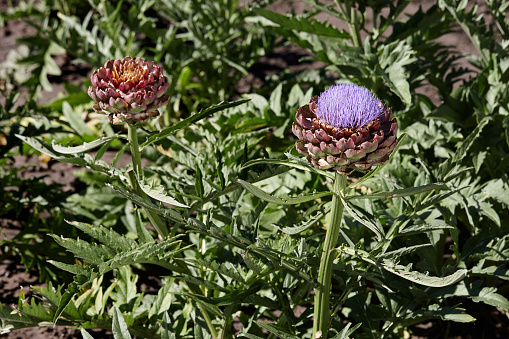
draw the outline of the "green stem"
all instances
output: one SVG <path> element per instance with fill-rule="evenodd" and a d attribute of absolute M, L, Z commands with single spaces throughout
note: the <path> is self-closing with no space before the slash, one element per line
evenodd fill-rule
<path fill-rule="evenodd" d="M 139 145 L 136 128 L 135 124 L 127 124 L 128 128 L 128 138 L 130 146 L 133 164 L 133 168 L 137 177 L 139 181 L 143 181 L 144 175 L 143 170 L 141 162 L 141 157 Z"/>
<path fill-rule="evenodd" d="M 322 252 L 322 256 L 319 269 L 317 284 L 315 288 L 313 338 L 327 338 L 330 320 L 330 302 L 332 271 L 332 266 L 335 254 L 334 248 L 335 248 L 338 240 L 344 207 L 339 196 L 340 192 L 346 187 L 346 175 L 336 173 L 334 185 L 334 196 L 332 202 L 332 209 L 331 209 L 329 226 L 327 230 Z"/>
<path fill-rule="evenodd" d="M 131 150 L 134 173 L 132 171 L 128 172 L 132 187 L 140 197 L 148 200 L 147 195 L 139 188 L 138 181 L 142 181 L 144 177 L 141 161 L 141 155 L 139 149 L 139 145 L 135 125 L 128 124 L 128 138 Z M 143 208 L 153 226 L 155 227 L 160 237 L 164 238 L 169 235 L 168 229 L 162 219 L 156 214 L 144 208 Z M 211 335 L 213 339 L 217 339 L 217 332 L 210 316 L 206 309 L 201 305 L 198 302 L 197 305 L 201 312 L 206 322 Z M 194 293 L 200 295 L 205 295 L 198 285 L 188 282 L 187 283 L 189 289 Z M 177 263 L 180 267 L 180 271 L 191 276 L 191 272 L 184 262 L 178 261 Z"/>
<path fill-rule="evenodd" d="M 168 237 L 169 233 L 165 223 L 158 215 L 152 212 L 145 208 L 142 208 L 143 210 L 161 238 Z M 149 200 L 148 196 L 140 189 L 134 172 L 130 170 L 128 172 L 129 179 L 134 190 L 140 197 L 146 200 Z"/>
<path fill-rule="evenodd" d="M 348 24 L 349 28 L 353 41 L 354 46 L 356 47 L 360 47 L 362 43 L 362 40 L 360 34 L 360 30 L 357 13 L 355 8 L 352 6 L 350 9 L 350 20 Z"/>

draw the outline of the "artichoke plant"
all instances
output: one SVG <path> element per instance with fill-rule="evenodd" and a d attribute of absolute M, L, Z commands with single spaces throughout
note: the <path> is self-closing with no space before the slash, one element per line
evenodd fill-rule
<path fill-rule="evenodd" d="M 150 119 L 159 115 L 158 108 L 167 103 L 170 98 L 165 93 L 169 85 L 168 80 L 163 74 L 162 68 L 152 61 L 146 62 L 140 58 L 133 58 L 128 56 L 122 59 L 108 60 L 104 66 L 94 71 L 91 77 L 92 86 L 88 89 L 89 96 L 98 103 L 93 106 L 95 111 L 102 112 L 108 114 L 110 122 L 115 123 L 125 122 L 132 124 Z"/>
<path fill-rule="evenodd" d="M 349 174 L 356 170 L 362 172 L 370 170 L 372 166 L 381 165 L 388 161 L 390 152 L 397 146 L 396 134 L 398 126 L 397 121 L 392 116 L 392 109 L 388 107 L 369 90 L 357 85 L 342 84 L 332 86 L 318 96 L 311 98 L 310 103 L 297 109 L 296 120 L 292 126 L 292 130 L 299 140 L 295 143 L 298 152 L 306 156 L 308 161 L 317 168 L 335 171 L 341 174 Z"/>

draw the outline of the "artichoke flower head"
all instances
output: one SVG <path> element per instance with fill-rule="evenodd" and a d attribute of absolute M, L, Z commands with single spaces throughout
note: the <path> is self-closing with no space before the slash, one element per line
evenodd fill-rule
<path fill-rule="evenodd" d="M 168 80 L 163 74 L 162 68 L 152 61 L 146 62 L 140 58 L 133 58 L 128 56 L 122 59 L 108 60 L 104 66 L 94 71 L 91 77 L 92 86 L 88 89 L 89 96 L 98 103 L 93 106 L 95 111 L 107 113 L 111 123 L 117 123 L 126 122 L 130 124 L 148 120 L 159 115 L 158 108 L 166 104 L 170 98 L 165 93 L 169 85 Z"/>
<path fill-rule="evenodd" d="M 397 144 L 396 134 L 398 126 L 397 121 L 392 116 L 392 109 L 388 107 L 369 90 L 360 86 L 347 84 L 333 85 L 318 96 L 311 98 L 310 103 L 297 109 L 296 120 L 292 126 L 292 130 L 299 140 L 296 143 L 296 148 L 299 153 L 306 155 L 308 162 L 317 168 L 334 171 L 344 174 L 349 174 L 354 171 L 365 172 L 370 170 L 372 166 L 381 165 L 387 162 L 390 154 Z"/>

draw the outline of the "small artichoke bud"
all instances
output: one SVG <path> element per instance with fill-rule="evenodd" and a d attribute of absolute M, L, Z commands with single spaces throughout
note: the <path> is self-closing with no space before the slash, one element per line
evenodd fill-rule
<path fill-rule="evenodd" d="M 146 62 L 140 58 L 133 58 L 128 56 L 122 59 L 109 60 L 92 74 L 91 79 L 92 85 L 88 90 L 89 96 L 98 103 L 93 106 L 94 111 L 108 113 L 109 121 L 113 123 L 126 122 L 130 124 L 146 121 L 159 115 L 158 108 L 166 104 L 170 98 L 165 93 L 169 85 L 168 80 L 163 74 L 162 68 L 152 61 Z"/>
<path fill-rule="evenodd" d="M 342 84 L 332 86 L 318 96 L 311 98 L 310 103 L 297 109 L 296 120 L 292 126 L 292 130 L 299 140 L 295 143 L 297 151 L 307 157 L 308 162 L 317 168 L 334 171 L 344 174 L 350 174 L 355 170 L 361 172 L 367 172 L 372 166 L 381 165 L 387 162 L 390 154 L 398 144 L 396 134 L 398 126 L 397 121 L 392 116 L 392 109 L 388 107 L 369 90 L 363 87 L 355 85 Z"/>

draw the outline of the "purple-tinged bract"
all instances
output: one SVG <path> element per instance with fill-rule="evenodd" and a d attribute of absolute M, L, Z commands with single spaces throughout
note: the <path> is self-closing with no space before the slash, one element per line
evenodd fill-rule
<path fill-rule="evenodd" d="M 115 123 L 126 122 L 132 124 L 150 119 L 159 115 L 158 108 L 164 105 L 168 102 L 169 98 L 165 93 L 169 85 L 168 80 L 163 74 L 162 68 L 152 61 L 146 62 L 140 58 L 133 58 L 128 56 L 123 59 L 110 60 L 92 74 L 91 78 L 92 86 L 89 87 L 88 92 L 89 96 L 98 103 L 93 106 L 95 111 L 101 111 L 109 115 L 110 122 Z"/>
<path fill-rule="evenodd" d="M 296 147 L 299 153 L 306 155 L 308 161 L 317 168 L 336 171 L 343 174 L 349 174 L 355 170 L 362 172 L 370 170 L 372 166 L 381 165 L 388 161 L 390 154 L 397 144 L 396 134 L 398 126 L 396 119 L 392 119 L 392 110 L 366 88 L 354 85 L 336 85 L 323 92 L 320 96 L 312 97 L 310 103 L 299 108 L 296 114 L 296 121 L 292 126 L 292 131 L 299 139 L 296 143 Z"/>

